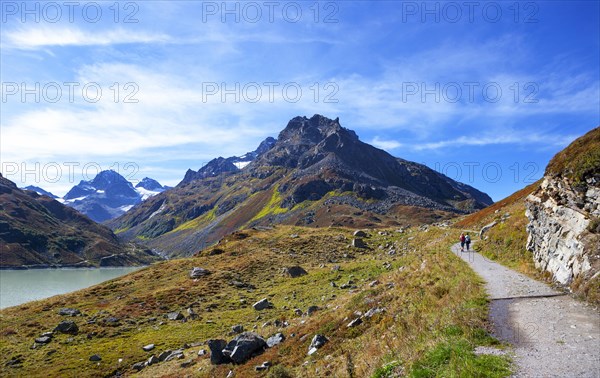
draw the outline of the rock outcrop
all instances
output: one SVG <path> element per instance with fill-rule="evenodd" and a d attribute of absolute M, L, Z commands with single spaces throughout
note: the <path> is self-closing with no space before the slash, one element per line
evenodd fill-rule
<path fill-rule="evenodd" d="M 539 189 L 526 198 L 526 215 L 529 220 L 527 249 L 534 253 L 536 267 L 551 273 L 556 281 L 568 286 L 578 279 L 585 282 L 597 277 L 599 269 L 600 237 L 600 128 L 597 128 L 574 142 L 566 149 L 554 157 L 547 168 L 544 179 Z"/>

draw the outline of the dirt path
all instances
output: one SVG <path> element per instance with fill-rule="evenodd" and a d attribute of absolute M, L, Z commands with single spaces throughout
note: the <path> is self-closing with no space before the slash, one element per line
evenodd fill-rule
<path fill-rule="evenodd" d="M 534 280 L 485 258 L 478 253 L 470 252 L 460 252 L 460 247 L 457 243 L 451 250 L 465 261 L 486 281 L 486 288 L 491 299 L 490 314 L 496 337 L 513 345 L 516 368 L 515 377 L 600 377 L 600 314 L 590 306 L 554 290 L 545 284 Z"/>

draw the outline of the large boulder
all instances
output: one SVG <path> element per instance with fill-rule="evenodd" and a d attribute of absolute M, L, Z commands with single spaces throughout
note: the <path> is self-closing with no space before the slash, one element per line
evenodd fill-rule
<path fill-rule="evenodd" d="M 267 348 L 267 344 L 265 340 L 257 334 L 252 332 L 244 332 L 231 341 L 223 350 L 223 355 L 228 356 L 235 364 L 241 364 L 253 357 L 262 353 Z"/>

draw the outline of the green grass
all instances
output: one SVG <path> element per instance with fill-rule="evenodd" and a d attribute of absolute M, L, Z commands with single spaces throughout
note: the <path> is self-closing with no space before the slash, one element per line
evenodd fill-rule
<path fill-rule="evenodd" d="M 286 213 L 289 209 L 281 207 L 282 201 L 282 197 L 278 190 L 279 185 L 275 185 L 272 190 L 272 194 L 270 199 L 260 211 L 251 219 L 249 223 L 260 219 L 270 215 L 274 215 Z"/>
<path fill-rule="evenodd" d="M 257 376 L 254 366 L 268 360 L 275 365 L 269 372 L 257 375 L 275 377 L 300 376 L 326 376 L 385 377 L 408 368 L 415 371 L 433 372 L 439 375 L 467 372 L 501 373 L 503 360 L 474 356 L 471 351 L 478 345 L 498 343 L 484 332 L 487 320 L 487 300 L 479 279 L 465 263 L 447 250 L 455 238 L 444 229 L 431 228 L 427 233 L 417 231 L 380 236 L 375 232 L 367 239 L 370 249 L 348 248 L 353 230 L 339 228 L 317 229 L 279 226 L 269 231 L 245 230 L 245 238 L 231 238 L 220 246 L 222 254 L 166 261 L 114 280 L 77 292 L 0 311 L 0 368 L 3 376 L 103 376 L 117 373 L 132 374 L 131 365 L 150 357 L 140 346 L 156 343 L 156 351 L 180 348 L 184 343 L 203 342 L 210 338 L 230 338 L 231 325 L 239 324 L 266 337 L 281 331 L 288 337 L 284 343 L 243 365 L 212 366 L 206 357 L 197 357 L 197 350 L 206 346 L 186 349 L 186 359 L 193 358 L 196 364 L 189 368 L 181 368 L 178 361 L 166 362 L 144 369 L 139 376 L 226 376 L 229 370 L 234 370 L 236 376 Z M 77 336 L 59 335 L 50 344 L 34 350 L 29 349 L 35 337 L 52 328 L 62 319 L 56 312 L 61 307 L 76 307 L 87 316 L 73 318 L 81 328 Z M 162 316 L 171 311 L 183 311 L 192 305 L 201 318 L 184 323 L 168 321 Z M 386 309 L 355 328 L 346 327 L 357 311 L 364 313 L 374 308 Z M 325 335 L 330 341 L 313 356 L 306 355 L 312 336 L 317 333 Z M 282 275 L 281 268 L 301 264 L 310 274 L 294 279 Z M 258 313 L 250 305 L 266 296 L 276 308 Z M 213 273 L 198 280 L 190 280 L 189 271 L 195 266 L 205 267 Z M 296 307 L 304 311 L 314 304 L 321 308 L 312 317 L 299 317 L 293 313 Z M 119 327 L 105 327 L 100 320 L 109 315 L 121 318 Z M 18 354 L 23 357 L 22 368 L 7 368 L 5 363 Z M 252 290 L 240 289 L 228 284 L 233 279 L 254 285 Z M 377 246 L 390 243 L 399 252 L 391 257 Z M 290 326 L 282 329 L 262 323 L 287 320 Z M 355 290 L 339 289 L 350 279 L 358 286 Z M 88 361 L 89 356 L 96 353 L 103 357 L 99 365 Z M 378 279 L 380 284 L 370 287 L 369 282 Z M 99 322 L 87 324 L 95 315 Z"/>

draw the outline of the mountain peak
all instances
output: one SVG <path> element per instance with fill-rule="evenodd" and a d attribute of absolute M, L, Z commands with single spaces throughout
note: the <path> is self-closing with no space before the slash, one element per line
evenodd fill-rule
<path fill-rule="evenodd" d="M 159 190 L 164 189 L 162 185 L 157 181 L 151 178 L 147 177 L 145 177 L 134 187 L 137 188 L 143 188 L 147 190 Z"/>
<path fill-rule="evenodd" d="M 278 140 L 288 143 L 318 143 L 327 137 L 333 134 L 338 134 L 343 135 L 353 140 L 359 140 L 354 131 L 344 128 L 340 125 L 339 118 L 333 120 L 319 114 L 315 114 L 310 118 L 303 116 L 298 116 L 289 121 L 285 129 L 280 134 Z"/>

